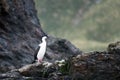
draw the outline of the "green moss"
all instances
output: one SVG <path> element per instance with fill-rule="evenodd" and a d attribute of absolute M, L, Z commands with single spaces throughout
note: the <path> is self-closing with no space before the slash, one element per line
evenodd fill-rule
<path fill-rule="evenodd" d="M 65 65 L 62 65 L 59 69 L 60 72 L 64 75 L 69 75 L 70 71 L 69 73 L 70 69 L 70 65 L 71 66 L 70 62 L 67 61 L 63 64 Z"/>

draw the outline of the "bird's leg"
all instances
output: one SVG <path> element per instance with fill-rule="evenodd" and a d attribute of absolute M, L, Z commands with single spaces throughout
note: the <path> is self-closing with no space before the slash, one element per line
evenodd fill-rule
<path fill-rule="evenodd" d="M 38 62 L 41 63 L 42 61 L 42 59 L 38 59 Z"/>

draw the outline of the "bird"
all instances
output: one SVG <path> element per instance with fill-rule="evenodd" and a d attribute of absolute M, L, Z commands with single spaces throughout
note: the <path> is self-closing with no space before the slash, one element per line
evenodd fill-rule
<path fill-rule="evenodd" d="M 46 42 L 47 36 L 43 36 L 42 38 L 42 42 L 39 44 L 34 56 L 35 61 L 37 58 L 37 62 L 41 63 L 43 59 L 46 52 L 47 44 L 47 40 Z"/>

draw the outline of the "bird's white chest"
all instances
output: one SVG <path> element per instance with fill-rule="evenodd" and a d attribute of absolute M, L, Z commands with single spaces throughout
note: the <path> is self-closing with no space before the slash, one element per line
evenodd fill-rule
<path fill-rule="evenodd" d="M 37 57 L 38 60 L 42 60 L 45 54 L 46 50 L 46 42 L 42 42 L 44 43 L 40 44 L 40 48 L 38 52 Z"/>

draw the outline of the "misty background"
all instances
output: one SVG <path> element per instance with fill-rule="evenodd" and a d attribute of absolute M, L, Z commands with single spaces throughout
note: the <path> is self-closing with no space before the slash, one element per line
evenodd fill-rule
<path fill-rule="evenodd" d="M 103 50 L 104 50 L 108 43 L 113 42 L 120 40 L 120 0 L 35 0 L 38 16 L 40 20 L 41 25 L 44 31 L 50 35 L 55 36 L 60 38 L 64 38 L 69 40 L 70 41 L 77 47 L 84 51 Z"/>

